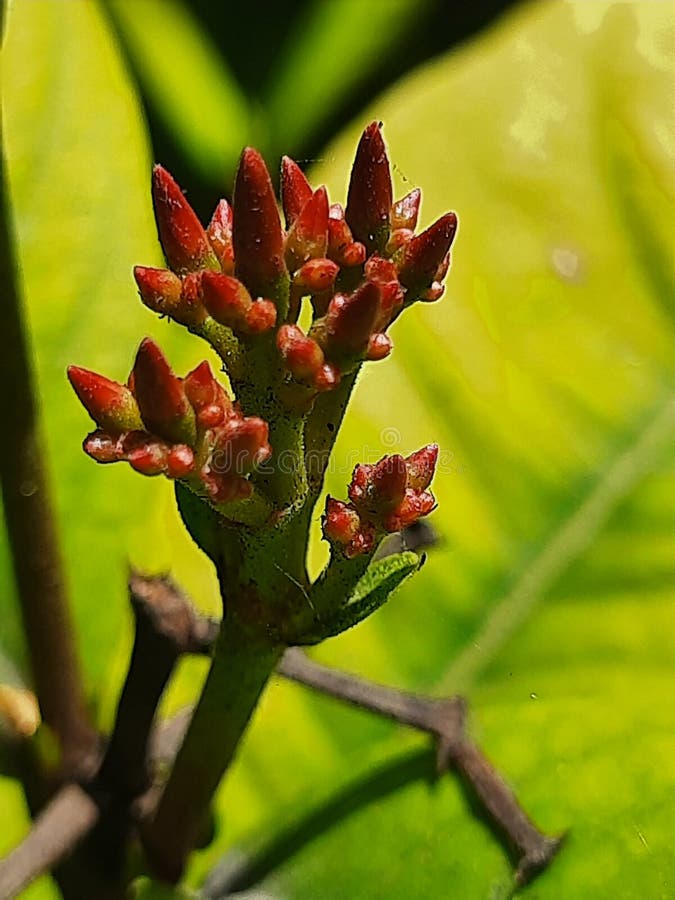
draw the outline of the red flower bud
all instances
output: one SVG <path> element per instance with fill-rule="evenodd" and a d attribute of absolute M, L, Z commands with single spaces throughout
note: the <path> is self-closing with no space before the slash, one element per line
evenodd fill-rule
<path fill-rule="evenodd" d="M 322 392 L 328 391 L 333 389 L 340 383 L 341 375 L 339 368 L 334 363 L 326 362 L 314 373 L 313 384 L 317 391 Z"/>
<path fill-rule="evenodd" d="M 206 234 L 194 211 L 171 175 L 160 164 L 153 168 L 152 187 L 153 205 L 161 244 L 167 261 L 171 269 L 182 275 L 203 268 L 218 268 L 218 264 Z"/>
<path fill-rule="evenodd" d="M 351 295 L 336 294 L 330 302 L 326 318 L 326 342 L 332 357 L 334 353 L 351 355 L 365 352 L 378 315 L 380 302 L 380 291 L 376 284 L 366 281 Z"/>
<path fill-rule="evenodd" d="M 435 279 L 436 273 L 446 257 L 455 235 L 457 227 L 457 216 L 450 211 L 420 234 L 412 238 L 399 252 L 396 259 L 400 281 L 408 290 L 408 295 L 413 297 L 428 288 Z"/>
<path fill-rule="evenodd" d="M 243 281 L 252 295 L 277 298 L 280 291 L 280 283 L 287 275 L 284 259 L 284 238 L 273 188 L 270 177 L 262 157 L 255 149 L 247 148 L 243 152 L 235 178 L 233 204 L 234 211 L 233 237 L 235 256 L 235 270 L 237 277 Z"/>
<path fill-rule="evenodd" d="M 141 474 L 148 476 L 152 476 L 162 474 L 166 472 L 169 449 L 164 443 L 149 440 L 145 445 L 139 446 L 128 452 L 126 458 L 132 467 Z"/>
<path fill-rule="evenodd" d="M 325 514 L 322 522 L 323 534 L 326 539 L 333 543 L 348 544 L 355 538 L 360 528 L 361 522 L 357 511 L 352 505 L 328 496 L 326 500 Z"/>
<path fill-rule="evenodd" d="M 119 443 L 118 437 L 114 437 L 101 430 L 96 430 L 87 436 L 83 443 L 83 448 L 84 452 L 96 461 L 100 463 L 109 463 L 119 461 L 123 455 Z"/>
<path fill-rule="evenodd" d="M 201 277 L 201 292 L 204 305 L 211 316 L 220 323 L 235 329 L 241 324 L 252 302 L 251 295 L 243 283 L 234 277 L 219 273 L 204 271 Z"/>
<path fill-rule="evenodd" d="M 367 517 L 377 517 L 394 509 L 400 504 L 405 495 L 408 474 L 405 458 L 396 454 L 391 456 L 386 456 L 374 465 L 358 465 L 355 469 L 348 489 L 349 497 L 359 511 Z"/>
<path fill-rule="evenodd" d="M 299 166 L 289 156 L 283 156 L 281 168 L 281 200 L 286 222 L 286 227 L 290 228 L 312 195 L 312 188 Z"/>
<path fill-rule="evenodd" d="M 298 326 L 285 324 L 277 331 L 277 346 L 287 368 L 298 380 L 309 379 L 320 369 L 324 361 L 324 355 L 318 344 L 311 338 L 306 336 Z"/>
<path fill-rule="evenodd" d="M 404 229 L 412 231 L 416 228 L 419 213 L 421 198 L 421 192 L 419 188 L 416 188 L 392 205 L 391 214 L 391 224 L 392 230 Z"/>
<path fill-rule="evenodd" d="M 104 431 L 114 436 L 129 430 L 142 427 L 139 409 L 133 394 L 129 388 L 89 370 L 75 366 L 69 366 L 67 372 L 69 380 L 79 399 L 96 424 Z"/>
<path fill-rule="evenodd" d="M 373 122 L 365 129 L 358 146 L 350 180 L 345 218 L 350 227 L 355 239 L 364 244 L 369 252 L 383 250 L 389 237 L 392 200 L 392 185 L 389 164 L 379 122 Z"/>
<path fill-rule="evenodd" d="M 134 387 L 143 422 L 149 431 L 171 442 L 193 444 L 195 439 L 195 415 L 187 397 L 183 383 L 172 371 L 159 346 L 151 338 L 145 338 L 140 345 L 133 368 Z"/>
<path fill-rule="evenodd" d="M 433 443 L 424 447 L 410 455 L 406 459 L 406 463 L 408 475 L 407 482 L 407 486 L 416 491 L 425 491 L 429 486 L 432 480 L 435 470 L 438 458 L 439 448 L 437 444 Z"/>
<path fill-rule="evenodd" d="M 354 241 L 352 233 L 344 218 L 344 212 L 340 204 L 333 204 L 329 210 L 328 233 L 328 256 L 341 266 L 350 267 L 364 264 L 366 257 L 366 249 L 364 245 Z"/>
<path fill-rule="evenodd" d="M 184 378 L 183 385 L 187 398 L 200 419 L 200 423 L 208 427 L 219 424 L 231 410 L 232 404 L 224 389 L 214 376 L 207 361 L 203 361 Z M 212 412 L 208 414 L 209 422 L 201 422 L 201 413 L 212 407 L 221 410 L 221 415 L 217 418 Z M 213 421 L 214 417 L 218 420 Z"/>
<path fill-rule="evenodd" d="M 325 187 L 320 187 L 308 200 L 295 220 L 286 238 L 286 257 L 290 270 L 294 271 L 309 259 L 325 256 L 328 244 L 328 199 Z"/>
<path fill-rule="evenodd" d="M 376 333 L 371 335 L 366 353 L 366 358 L 371 361 L 378 361 L 387 357 L 391 352 L 393 348 L 393 344 L 389 336 L 383 333 Z"/>
<path fill-rule="evenodd" d="M 227 200 L 221 199 L 217 206 L 207 230 L 207 236 L 222 269 L 225 274 L 234 274 L 234 252 L 232 234 L 233 217 L 231 208 Z"/>
<path fill-rule="evenodd" d="M 220 475 L 207 470 L 202 473 L 202 480 L 212 501 L 217 504 L 223 504 L 245 499 L 251 496 L 253 487 L 249 481 L 241 476 L 231 475 Z"/>
<path fill-rule="evenodd" d="M 227 474 L 246 475 L 269 458 L 272 452 L 268 439 L 268 426 L 265 421 L 257 417 L 231 419 L 219 435 L 211 458 L 210 470 L 218 474 Z"/>
<path fill-rule="evenodd" d="M 407 489 L 403 500 L 399 505 L 390 515 L 386 517 L 383 523 L 385 530 L 392 532 L 403 530 L 413 524 L 420 518 L 427 515 L 433 510 L 435 503 L 433 495 L 428 492 L 417 492 L 412 489 Z"/>
<path fill-rule="evenodd" d="M 168 455 L 166 468 L 167 474 L 170 478 L 177 479 L 184 478 L 193 471 L 195 462 L 194 453 L 190 447 L 184 444 L 181 444 L 173 446 Z"/>
<path fill-rule="evenodd" d="M 139 266 L 135 266 L 133 272 L 142 302 L 150 309 L 161 314 L 170 315 L 180 301 L 182 286 L 181 279 L 170 270 Z"/>
<path fill-rule="evenodd" d="M 260 334 L 270 330 L 275 326 L 277 317 L 277 310 L 275 305 L 271 300 L 259 299 L 252 303 L 245 314 L 244 329 L 247 333 L 254 335 Z"/>
<path fill-rule="evenodd" d="M 332 287 L 339 272 L 339 266 L 331 260 L 326 258 L 309 259 L 301 268 L 296 271 L 293 277 L 293 287 L 308 293 L 314 293 L 323 291 Z"/>

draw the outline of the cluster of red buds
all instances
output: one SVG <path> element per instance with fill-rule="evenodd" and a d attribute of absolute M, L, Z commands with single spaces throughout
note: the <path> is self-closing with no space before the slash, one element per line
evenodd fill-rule
<path fill-rule="evenodd" d="M 252 487 L 246 476 L 271 455 L 267 423 L 260 418 L 243 416 L 214 376 L 207 361 L 202 363 L 184 378 L 177 377 L 157 344 L 147 337 L 140 346 L 127 384 L 121 384 L 89 370 L 73 366 L 69 367 L 68 374 L 72 386 L 98 428 L 86 437 L 83 446 L 86 453 L 98 462 L 107 463 L 125 460 L 135 469 L 145 475 L 163 474 L 173 479 L 184 479 L 198 490 L 204 490 L 215 504 L 249 497 Z"/>
<path fill-rule="evenodd" d="M 137 266 L 134 273 L 143 302 L 150 308 L 198 331 L 209 317 L 232 331 L 243 340 L 276 328 L 276 345 L 291 378 L 318 391 L 330 390 L 363 359 L 378 360 L 388 355 L 393 347 L 386 330 L 405 306 L 417 300 L 439 299 L 458 220 L 449 212 L 420 234 L 415 236 L 421 194 L 417 189 L 394 203 L 389 163 L 379 122 L 366 127 L 356 154 L 345 209 L 339 204 L 330 205 L 325 186 L 313 190 L 299 166 L 287 156 L 282 159 L 281 198 L 286 227 L 282 227 L 270 176 L 261 155 L 252 148 L 245 149 L 236 175 L 232 205 L 221 199 L 206 230 L 174 180 L 160 165 L 153 172 L 153 200 L 160 238 L 169 270 Z M 296 324 L 303 296 L 311 299 L 314 320 L 307 334 Z"/>
<path fill-rule="evenodd" d="M 438 445 L 430 444 L 405 458 L 398 454 L 384 457 L 374 465 L 360 464 L 355 467 L 348 490 L 349 503 L 328 496 L 323 521 L 323 533 L 327 540 L 348 558 L 372 552 L 383 533 L 401 531 L 432 511 L 435 505 L 434 496 L 428 489 L 434 474 L 438 456 Z"/>

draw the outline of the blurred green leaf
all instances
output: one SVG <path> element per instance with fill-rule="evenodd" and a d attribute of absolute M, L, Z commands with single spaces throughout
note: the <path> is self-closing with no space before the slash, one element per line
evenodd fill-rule
<path fill-rule="evenodd" d="M 270 79 L 270 90 L 266 105 L 275 144 L 284 153 L 291 154 L 319 128 L 360 83 L 381 64 L 382 58 L 399 46 L 399 52 L 405 53 L 404 35 L 414 21 L 418 19 L 429 5 L 429 0 L 387 0 L 386 4 L 373 5 L 359 0 L 315 0 L 301 24 L 294 32 L 276 73 Z"/>
<path fill-rule="evenodd" d="M 440 507 L 431 519 L 442 540 L 425 567 L 375 617 L 318 650 L 321 659 L 409 689 L 469 693 L 473 711 L 473 731 L 541 827 L 554 834 L 571 828 L 568 842 L 550 870 L 522 895 L 543 898 L 670 897 L 675 885 L 670 819 L 675 793 L 672 609 L 675 592 L 675 361 L 672 311 L 675 255 L 675 37 L 670 4 L 579 3 L 532 4 L 463 50 L 427 67 L 383 97 L 325 155 L 327 162 L 316 174 L 339 200 L 360 130 L 371 118 L 383 119 L 400 195 L 418 183 L 423 189 L 425 222 L 454 207 L 462 222 L 446 296 L 437 306 L 412 309 L 396 324 L 392 360 L 367 368 L 336 451 L 328 488 L 339 496 L 355 458 L 373 461 L 394 445 L 403 453 L 436 439 L 443 453 L 434 488 Z M 430 787 L 433 761 L 420 739 L 291 686 L 277 685 L 266 697 L 235 775 L 221 794 L 225 831 L 258 860 L 253 868 L 271 895 L 298 898 L 448 897 L 491 898 L 508 896 L 512 870 L 505 852 L 471 810 L 452 776 Z M 196 877 L 213 854 L 194 865 Z"/>
<path fill-rule="evenodd" d="M 248 104 L 226 62 L 190 10 L 189 5 L 178 0 L 108 0 L 107 4 L 144 93 L 180 144 L 184 154 L 203 176 L 215 183 L 229 184 L 242 148 L 250 139 L 250 115 Z"/>

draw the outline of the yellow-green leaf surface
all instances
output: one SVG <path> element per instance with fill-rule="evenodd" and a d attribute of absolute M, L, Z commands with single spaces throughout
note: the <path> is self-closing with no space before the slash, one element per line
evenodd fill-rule
<path fill-rule="evenodd" d="M 675 15 L 672 3 L 608 4 L 583 0 L 525 7 L 468 47 L 407 79 L 379 101 L 327 152 L 321 173 L 340 200 L 358 133 L 370 118 L 384 119 L 400 194 L 418 183 L 424 190 L 424 220 L 455 207 L 462 220 L 447 295 L 439 305 L 413 308 L 395 325 L 393 358 L 367 367 L 330 473 L 330 491 L 342 496 L 353 463 L 438 440 L 442 448 L 434 525 L 441 539 L 426 564 L 373 619 L 320 648 L 320 658 L 406 688 L 434 691 L 467 690 L 474 710 L 472 730 L 540 825 L 553 834 L 571 828 L 569 840 L 553 867 L 526 892 L 534 898 L 670 898 L 675 892 L 671 826 L 674 786 L 672 606 L 675 593 L 675 379 L 674 375 Z M 125 560 L 168 566 L 202 604 L 214 603 L 212 573 L 181 533 L 164 484 L 87 462 L 77 448 L 87 420 L 67 391 L 62 370 L 71 360 L 122 378 L 142 333 L 158 333 L 179 369 L 201 353 L 198 342 L 151 318 L 135 300 L 129 267 L 158 258 L 146 189 L 149 159 L 135 99 L 95 5 L 87 0 L 19 3 L 11 9 L 4 69 L 9 159 L 51 463 L 88 682 L 92 694 L 108 711 L 124 664 L 117 645 L 128 640 L 123 584 Z M 266 894 L 288 898 L 493 898 L 505 896 L 510 884 L 510 862 L 450 776 L 431 786 L 432 760 L 419 738 L 278 681 L 266 694 L 221 799 L 217 841 L 196 859 L 189 875 L 195 882 L 228 846 L 256 855 Z M 3 646 L 16 659 L 18 632 L 3 604 Z M 20 809 L 18 790 L 1 788 L 0 808 L 7 819 Z M 1 850 L 17 838 L 14 817 L 0 830 Z M 188 697 L 196 675 L 187 672 L 172 702 Z M 7 604 L 9 579 L 4 568 L 1 603 Z"/>
<path fill-rule="evenodd" d="M 670 3 L 553 3 L 525 6 L 466 48 L 418 72 L 383 97 L 327 152 L 318 176 L 340 197 L 359 131 L 370 118 L 383 119 L 400 193 L 422 185 L 424 222 L 453 207 L 461 222 L 446 296 L 438 305 L 412 309 L 396 324 L 392 360 L 368 367 L 330 474 L 330 491 L 343 493 L 351 450 L 372 461 L 394 445 L 404 453 L 438 439 L 443 459 L 435 484 L 440 510 L 431 518 L 442 543 L 430 552 L 427 565 L 372 620 L 322 647 L 320 658 L 399 685 L 436 692 L 465 690 L 471 699 L 473 731 L 541 827 L 553 834 L 571 830 L 561 856 L 523 895 L 539 898 L 668 898 L 675 895 L 672 819 L 675 789 L 673 600 L 675 595 L 675 340 L 673 325 L 675 246 L 675 7 Z M 259 861 L 254 868 L 272 896 L 300 898 L 496 898 L 508 894 L 512 872 L 505 852 L 476 817 L 452 777 L 430 786 L 431 760 L 417 740 L 327 700 L 307 700 L 300 689 L 280 685 L 268 694 L 234 780 L 224 791 L 224 824 Z"/>

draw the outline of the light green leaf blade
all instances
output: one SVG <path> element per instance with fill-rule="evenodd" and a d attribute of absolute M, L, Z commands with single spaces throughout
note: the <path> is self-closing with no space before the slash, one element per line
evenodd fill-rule
<path fill-rule="evenodd" d="M 395 326 L 393 358 L 366 371 L 339 444 L 327 488 L 341 496 L 355 455 L 372 462 L 394 445 L 404 453 L 437 439 L 443 452 L 434 488 L 440 507 L 431 520 L 442 539 L 426 566 L 377 617 L 321 648 L 320 659 L 413 689 L 469 692 L 473 732 L 518 792 L 535 821 L 550 833 L 572 830 L 559 859 L 523 896 L 668 897 L 675 882 L 668 821 L 675 796 L 672 609 L 675 592 L 675 361 L 672 307 L 675 252 L 675 136 L 670 112 L 675 105 L 672 9 L 669 4 L 579 3 L 536 4 L 523 8 L 467 48 L 425 68 L 374 104 L 334 147 L 314 181 L 327 181 L 333 199 L 341 199 L 359 131 L 371 118 L 383 119 L 400 195 L 416 184 L 423 186 L 425 223 L 452 207 L 462 222 L 446 297 L 438 305 L 413 309 Z M 240 809 L 236 824 L 228 817 L 232 840 L 272 861 L 264 887 L 275 896 L 350 898 L 407 896 L 487 898 L 508 896 L 512 870 L 504 849 L 473 815 L 452 777 L 430 790 L 431 757 L 395 760 L 407 748 L 415 755 L 420 742 L 328 700 L 309 698 L 299 689 L 279 684 L 266 698 L 233 779 L 223 791 L 223 809 Z M 277 856 L 266 855 L 281 820 L 297 828 Z"/>
<path fill-rule="evenodd" d="M 404 36 L 411 23 L 423 15 L 429 4 L 428 0 L 387 0 L 386 6 L 374 6 L 361 0 L 318 1 L 311 4 L 293 34 L 291 43 L 280 57 L 279 71 L 270 80 L 270 90 L 266 105 L 276 145 L 285 153 L 294 153 L 301 142 L 309 139 L 320 126 L 393 48 L 404 45 Z"/>
<path fill-rule="evenodd" d="M 249 141 L 250 116 L 248 104 L 226 62 L 190 10 L 189 5 L 181 0 L 144 0 L 136 4 L 124 0 L 108 0 L 107 4 L 143 90 L 180 145 L 186 157 L 204 177 L 215 183 L 229 184 L 242 148 Z"/>

